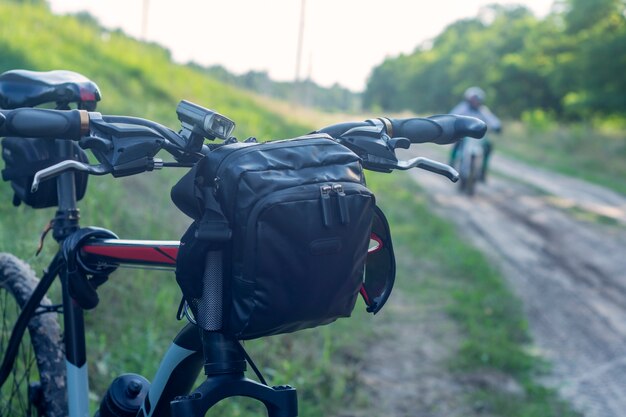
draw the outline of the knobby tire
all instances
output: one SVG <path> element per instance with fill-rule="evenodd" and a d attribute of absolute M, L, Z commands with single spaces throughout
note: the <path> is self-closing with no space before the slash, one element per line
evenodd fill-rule
<path fill-rule="evenodd" d="M 56 313 L 47 312 L 33 316 L 28 324 L 28 331 L 23 336 L 11 374 L 0 388 L 0 417 L 62 417 L 67 415 L 67 407 L 65 365 L 61 332 Z M 30 266 L 12 255 L 0 253 L 0 328 L 0 354 L 4 354 L 16 320 L 21 310 L 39 282 Z M 40 305 L 51 305 L 50 299 L 44 297 Z"/>

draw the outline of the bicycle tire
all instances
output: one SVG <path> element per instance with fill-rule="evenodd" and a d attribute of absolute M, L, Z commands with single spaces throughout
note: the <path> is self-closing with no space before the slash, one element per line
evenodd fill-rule
<path fill-rule="evenodd" d="M 0 388 L 0 416 L 5 417 L 58 417 L 67 415 L 67 405 L 64 351 L 60 328 L 56 313 L 43 313 L 35 316 L 28 322 L 28 330 L 22 338 L 17 356 L 10 376 Z M 11 254 L 0 253 L 0 352 L 4 352 L 17 317 L 39 282 L 30 266 Z M 51 305 L 50 299 L 45 296 L 40 305 Z"/>
<path fill-rule="evenodd" d="M 466 190 L 467 195 L 470 196 L 474 195 L 475 191 L 476 179 L 477 181 L 476 157 L 472 154 L 470 162 L 469 174 L 467 179 Z"/>

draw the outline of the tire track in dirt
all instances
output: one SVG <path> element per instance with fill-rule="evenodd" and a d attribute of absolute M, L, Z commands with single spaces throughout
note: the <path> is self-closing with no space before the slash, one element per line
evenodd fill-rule
<path fill-rule="evenodd" d="M 402 292 L 396 292 L 386 307 L 388 309 L 384 324 L 386 335 L 368 348 L 367 363 L 360 373 L 359 379 L 366 390 L 369 398 L 367 411 L 346 413 L 341 417 L 369 417 L 378 416 L 401 417 L 472 417 L 480 415 L 467 402 L 465 398 L 469 389 L 460 381 L 456 381 L 447 368 L 446 362 L 459 344 L 459 336 L 452 320 L 436 308 L 416 304 L 413 300 L 407 299 Z"/>
<path fill-rule="evenodd" d="M 467 398 L 477 381 L 459 380 L 458 375 L 451 373 L 448 369 L 447 362 L 459 345 L 460 336 L 453 320 L 445 314 L 442 306 L 417 303 L 412 299 L 407 298 L 402 291 L 396 291 L 385 307 L 385 314 L 377 318 L 377 326 L 384 334 L 367 348 L 366 360 L 358 374 L 359 386 L 365 394 L 367 405 L 362 407 L 352 405 L 335 416 L 342 417 L 489 417 L 481 409 L 469 403 Z"/>
<path fill-rule="evenodd" d="M 456 186 L 445 179 L 414 169 L 411 174 L 431 198 L 437 211 L 454 222 L 465 237 L 486 254 L 501 270 L 517 296 L 523 301 L 530 328 L 538 354 L 553 365 L 552 371 L 545 383 L 558 389 L 563 396 L 588 417 L 622 417 L 626 408 L 626 249 L 626 215 L 626 199 L 610 191 L 577 180 L 534 168 L 496 155 L 493 162 L 494 170 L 521 181 L 492 176 L 487 184 L 479 184 L 477 194 L 471 198 L 459 194 Z M 563 207 L 574 207 L 614 219 L 618 225 L 612 227 L 579 219 Z M 439 160 L 446 160 L 442 153 L 427 155 Z M 431 152 L 427 147 L 417 150 Z"/>

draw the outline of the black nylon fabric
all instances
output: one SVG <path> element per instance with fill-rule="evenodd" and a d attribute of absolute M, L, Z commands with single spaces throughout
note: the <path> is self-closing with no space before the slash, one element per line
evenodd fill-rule
<path fill-rule="evenodd" d="M 349 317 L 353 309 L 362 281 L 372 219 L 373 196 L 365 191 L 346 196 L 350 219 L 349 224 L 340 224 L 338 210 L 332 210 L 332 219 L 329 227 L 325 226 L 319 212 L 319 198 L 309 198 L 296 194 L 295 198 L 269 205 L 257 216 L 252 215 L 249 220 L 248 237 L 243 242 L 243 253 L 255 253 L 254 262 L 234 258 L 232 285 L 232 293 L 246 293 L 246 297 L 233 298 L 229 324 L 233 332 L 246 338 L 255 338 L 270 334 L 285 333 L 329 323 L 340 317 Z"/>
<path fill-rule="evenodd" d="M 87 278 L 90 273 L 92 276 L 99 275 L 106 277 L 116 268 L 101 271 L 87 270 L 79 260 L 79 251 L 82 245 L 90 239 L 97 238 L 106 238 L 118 239 L 118 236 L 109 230 L 97 227 L 86 227 L 78 230 L 66 238 L 62 243 L 61 248 L 61 252 L 67 266 L 67 275 L 70 295 L 82 309 L 89 310 L 95 308 L 99 302 L 99 297 L 96 291 L 97 287 L 96 282 L 102 280 L 97 278 L 94 282 Z"/>
<path fill-rule="evenodd" d="M 202 278 L 204 270 L 206 254 L 210 251 L 224 249 L 222 245 L 196 237 L 198 226 L 197 222 L 193 222 L 189 227 L 180 240 L 180 244 L 176 264 L 176 279 L 185 297 L 191 305 L 192 300 L 199 297 L 202 292 Z"/>
<path fill-rule="evenodd" d="M 383 212 L 379 207 L 375 207 L 374 218 L 372 224 L 372 233 L 380 240 L 381 248 L 368 254 L 364 281 L 363 286 L 366 294 L 368 306 L 367 311 L 375 314 L 382 309 L 390 295 L 395 281 L 396 269 L 396 265 L 389 225 Z"/>
<path fill-rule="evenodd" d="M 224 311 L 223 331 L 242 339 L 250 339 L 323 325 L 351 314 L 363 280 L 376 199 L 365 186 L 360 158 L 351 151 L 325 135 L 312 135 L 295 139 L 261 144 L 243 144 L 225 145 L 213 151 L 197 164 L 172 190 L 172 199 L 181 210 L 195 220 L 181 240 L 176 269 L 177 281 L 191 306 L 202 293 L 202 280 L 206 253 L 217 248 L 225 250 L 226 272 L 224 283 Z M 231 234 L 221 234 L 214 231 L 226 227 Z"/>
<path fill-rule="evenodd" d="M 33 138 L 7 137 L 2 140 L 2 157 L 5 162 L 5 167 L 2 171 L 2 179 L 10 182 L 15 194 L 14 200 L 15 206 L 22 202 L 34 208 L 46 208 L 58 205 L 57 186 L 57 180 L 50 180 L 42 182 L 35 193 L 31 193 L 31 187 L 34 176 L 37 171 L 46 168 L 64 160 L 57 156 L 56 144 L 54 140 Z M 88 178 L 88 174 L 83 172 L 75 172 L 75 181 L 77 202 L 85 196 Z M 74 143 L 73 148 L 73 159 L 87 164 L 88 158 L 84 150 Z"/>

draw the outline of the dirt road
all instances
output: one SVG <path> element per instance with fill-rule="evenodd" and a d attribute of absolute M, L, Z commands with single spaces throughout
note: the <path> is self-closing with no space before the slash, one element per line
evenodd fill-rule
<path fill-rule="evenodd" d="M 491 175 L 487 184 L 479 184 L 476 195 L 470 198 L 458 193 L 457 187 L 442 177 L 415 170 L 410 173 L 431 197 L 435 207 L 441 214 L 455 222 L 462 234 L 485 253 L 500 268 L 514 292 L 523 302 L 536 349 L 540 355 L 552 363 L 554 369 L 545 383 L 559 389 L 562 396 L 588 417 L 617 417 L 625 415 L 626 405 L 626 197 L 584 182 L 531 167 L 495 154 L 492 165 L 495 175 Z M 421 155 L 445 162 L 446 154 L 427 149 L 419 149 Z"/>

